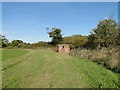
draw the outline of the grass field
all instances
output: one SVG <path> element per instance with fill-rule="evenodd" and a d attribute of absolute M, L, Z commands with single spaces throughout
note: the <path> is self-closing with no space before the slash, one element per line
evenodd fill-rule
<path fill-rule="evenodd" d="M 73 57 L 65 54 L 59 54 L 54 52 L 50 50 L 11 50 L 13 49 L 9 50 L 5 49 L 7 50 L 3 50 L 3 66 L 2 71 L 3 77 L 3 88 L 118 88 L 118 74 L 112 72 L 108 70 L 100 65 L 98 65 L 86 59 L 82 59 L 77 57 Z"/>
<path fill-rule="evenodd" d="M 5 60 L 15 58 L 23 55 L 29 51 L 20 49 L 19 50 L 13 49 L 5 49 L 1 52 L 3 53 L 2 56 L 3 54 L 2 60 Z"/>

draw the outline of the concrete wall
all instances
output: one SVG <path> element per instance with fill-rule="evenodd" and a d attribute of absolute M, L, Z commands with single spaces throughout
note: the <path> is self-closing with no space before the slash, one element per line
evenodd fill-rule
<path fill-rule="evenodd" d="M 58 45 L 58 49 L 57 47 L 58 50 L 56 50 L 60 53 L 69 53 L 70 52 L 70 48 L 68 44 L 62 44 Z"/>

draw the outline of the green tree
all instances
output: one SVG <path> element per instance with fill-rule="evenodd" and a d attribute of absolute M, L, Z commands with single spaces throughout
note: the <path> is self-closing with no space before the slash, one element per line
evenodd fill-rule
<path fill-rule="evenodd" d="M 92 35 L 88 35 L 87 38 L 88 40 L 85 44 L 85 48 L 91 49 L 95 49 L 96 47 L 95 38 L 96 40 L 95 34 L 90 34 Z"/>
<path fill-rule="evenodd" d="M 51 30 L 48 28 L 46 29 L 51 31 L 48 31 L 49 37 L 52 38 L 51 43 L 52 45 L 56 45 L 60 43 L 62 40 L 62 33 L 61 35 L 62 30 L 58 28 L 52 28 Z"/>
<path fill-rule="evenodd" d="M 19 43 L 20 44 L 24 42 L 21 40 L 13 40 L 12 43 L 13 47 L 19 47 Z"/>
<path fill-rule="evenodd" d="M 8 40 L 5 36 L 1 35 L 0 36 L 0 47 L 4 47 L 2 48 L 7 47 L 8 41 Z"/>
<path fill-rule="evenodd" d="M 118 36 L 117 22 L 114 20 L 110 19 L 108 20 L 101 20 L 97 26 L 97 28 L 93 29 L 93 33 L 96 38 L 95 41 L 100 47 L 108 47 L 115 44 L 117 42 Z"/>

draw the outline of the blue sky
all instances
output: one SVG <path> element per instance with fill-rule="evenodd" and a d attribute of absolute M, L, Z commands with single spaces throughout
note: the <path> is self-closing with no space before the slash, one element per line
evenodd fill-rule
<path fill-rule="evenodd" d="M 47 33 L 46 28 L 47 27 L 51 27 L 49 28 L 56 27 L 62 29 L 63 33 L 62 31 L 63 36 L 68 36 L 76 34 L 87 35 L 89 35 L 89 33 L 92 29 L 96 27 L 99 21 L 108 17 L 113 14 L 113 18 L 117 21 L 118 17 L 118 3 L 116 2 L 110 2 L 112 3 L 106 2 L 84 2 L 86 3 L 80 2 L 56 2 L 17 2 L 19 3 L 11 2 L 3 2 L 2 5 L 2 25 L 3 35 L 5 35 L 10 41 L 14 39 L 18 39 L 23 40 L 23 41 L 32 43 L 40 41 L 50 41 L 50 39 Z"/>

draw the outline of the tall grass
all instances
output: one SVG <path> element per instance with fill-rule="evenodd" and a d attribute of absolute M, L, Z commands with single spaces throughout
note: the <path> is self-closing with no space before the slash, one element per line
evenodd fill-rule
<path fill-rule="evenodd" d="M 107 68 L 115 72 L 119 72 L 118 73 L 120 72 L 120 67 L 118 63 L 118 49 L 112 48 L 103 48 L 98 50 L 94 50 L 80 49 L 73 49 L 71 50 L 70 55 L 75 56 L 79 56 L 83 58 L 89 58 L 87 59 L 94 61 L 92 62 L 97 62 L 98 64 L 102 64 L 103 65 Z"/>

